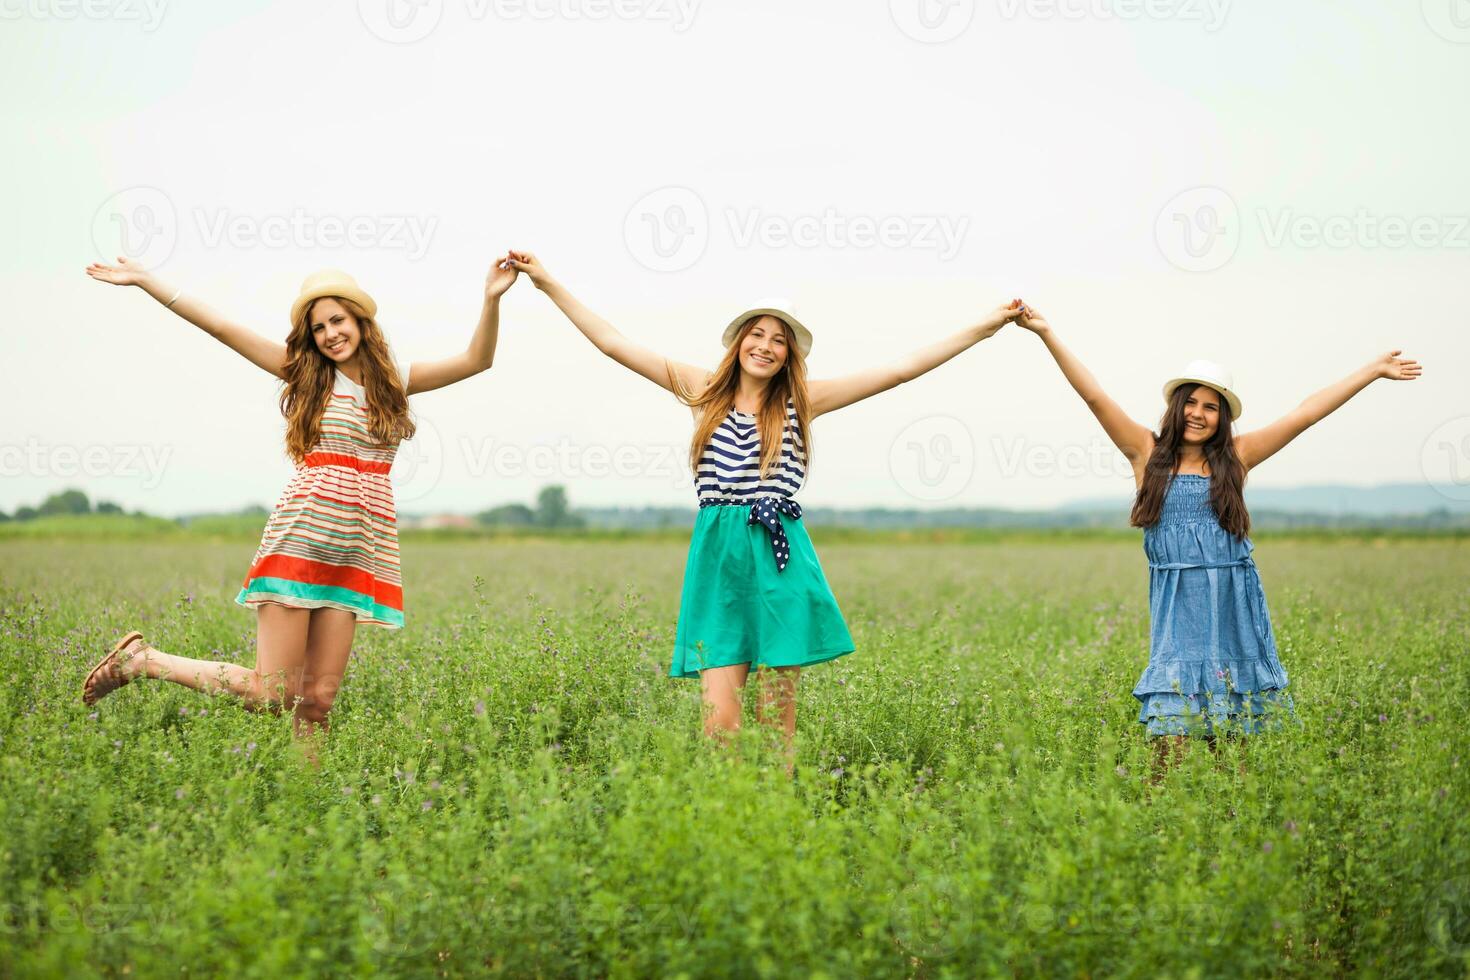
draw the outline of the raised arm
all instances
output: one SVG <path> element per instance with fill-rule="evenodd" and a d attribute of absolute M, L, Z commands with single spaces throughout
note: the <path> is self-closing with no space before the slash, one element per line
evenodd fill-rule
<path fill-rule="evenodd" d="M 1112 442 L 1137 469 L 1145 462 L 1152 447 L 1153 438 L 1150 430 L 1129 417 L 1123 410 L 1103 389 L 1095 377 L 1059 339 L 1045 318 L 1036 309 L 1025 306 L 1016 322 L 1041 338 L 1065 377 L 1095 416 Z"/>
<path fill-rule="evenodd" d="M 1021 314 L 1023 307 L 1018 299 L 988 314 L 980 322 L 903 357 L 894 363 L 832 379 L 812 380 L 809 384 L 813 417 L 845 407 L 919 377 L 994 334 Z"/>
<path fill-rule="evenodd" d="M 671 385 L 666 365 L 672 366 L 688 391 L 697 394 L 704 389 L 709 372 L 696 367 L 667 359 L 653 351 L 627 338 L 608 322 L 581 303 L 563 286 L 548 274 L 539 260 L 532 253 L 512 251 L 508 255 L 512 268 L 527 274 L 534 285 L 548 296 L 581 333 L 605 355 L 663 388 L 677 394 Z"/>
<path fill-rule="evenodd" d="M 442 388 L 466 379 L 492 367 L 498 339 L 500 299 L 519 275 L 509 264 L 508 256 L 502 256 L 493 263 L 486 277 L 484 289 L 484 300 L 478 324 L 467 349 L 451 357 L 432 361 L 416 361 L 411 364 L 407 392 L 410 395 Z"/>
<path fill-rule="evenodd" d="M 95 280 L 115 285 L 137 285 L 164 306 L 267 372 L 279 378 L 283 377 L 286 354 L 285 344 L 265 337 L 223 316 L 202 302 L 165 283 L 152 273 L 139 268 L 125 258 L 119 257 L 117 266 L 93 262 L 85 272 Z"/>
<path fill-rule="evenodd" d="M 1315 393 L 1286 415 L 1263 428 L 1239 435 L 1235 440 L 1236 453 L 1249 470 L 1283 448 L 1308 428 L 1336 410 L 1374 381 L 1380 379 L 1412 381 L 1419 377 L 1423 370 L 1417 361 L 1400 358 L 1401 350 L 1393 350 L 1375 359 L 1341 380 Z"/>

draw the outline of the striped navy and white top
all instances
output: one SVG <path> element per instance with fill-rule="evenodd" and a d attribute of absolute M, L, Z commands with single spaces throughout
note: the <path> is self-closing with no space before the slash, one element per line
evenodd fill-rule
<path fill-rule="evenodd" d="M 794 403 L 788 400 L 788 418 L 779 460 L 764 480 L 760 475 L 761 448 L 757 416 L 732 409 L 714 432 L 699 461 L 696 478 L 699 505 L 746 502 L 760 496 L 792 497 L 802 486 L 805 476 L 805 445 L 798 428 Z"/>

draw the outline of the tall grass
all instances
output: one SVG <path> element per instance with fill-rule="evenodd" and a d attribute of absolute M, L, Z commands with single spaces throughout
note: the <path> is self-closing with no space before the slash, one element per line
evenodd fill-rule
<path fill-rule="evenodd" d="M 684 550 L 677 541 L 416 541 L 405 552 L 407 631 L 362 630 L 318 771 L 301 761 L 284 720 L 161 683 L 137 683 L 89 710 L 77 698 L 84 670 L 127 627 L 174 653 L 253 662 L 253 617 L 231 603 L 254 542 L 198 540 L 0 541 L 0 896 L 0 974 L 37 976 L 283 975 L 814 976 L 1301 975 L 1464 976 L 1470 964 L 1470 846 L 1463 709 L 1470 700 L 1470 542 L 1272 539 L 1257 552 L 1302 726 L 1211 752 L 1200 747 L 1156 790 L 1130 690 L 1147 656 L 1146 572 L 1136 539 L 899 544 L 865 539 L 825 542 L 822 558 L 860 649 L 802 677 L 797 779 L 754 721 L 727 752 L 700 740 L 697 684 L 666 679 Z"/>

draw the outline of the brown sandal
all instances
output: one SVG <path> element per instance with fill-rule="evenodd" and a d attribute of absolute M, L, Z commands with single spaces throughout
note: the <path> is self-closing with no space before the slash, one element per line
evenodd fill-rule
<path fill-rule="evenodd" d="M 90 706 L 111 692 L 129 683 L 129 679 L 121 679 L 118 661 L 119 654 L 133 642 L 142 640 L 142 634 L 138 631 L 132 631 L 119 640 L 108 654 L 93 667 L 84 681 L 82 691 L 82 699 L 85 704 Z M 108 681 L 114 682 L 110 686 L 102 687 Z M 94 680 L 98 684 L 94 688 Z"/>

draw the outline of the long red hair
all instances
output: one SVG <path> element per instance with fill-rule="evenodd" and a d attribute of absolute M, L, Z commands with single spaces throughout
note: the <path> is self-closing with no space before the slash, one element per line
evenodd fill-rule
<path fill-rule="evenodd" d="M 308 305 L 287 338 L 283 390 L 280 396 L 280 408 L 287 421 L 286 448 L 291 459 L 299 464 L 319 440 L 321 418 L 334 385 L 336 366 L 318 347 L 311 331 L 311 316 L 318 299 Z M 366 392 L 370 434 L 382 445 L 392 445 L 413 436 L 416 428 L 408 410 L 407 395 L 380 328 L 359 304 L 344 297 L 322 297 L 334 299 L 356 319 L 360 336 L 358 349 L 364 388 Z"/>
<path fill-rule="evenodd" d="M 763 479 L 779 464 L 783 438 L 789 424 L 786 406 L 789 399 L 795 407 L 797 433 L 801 438 L 808 467 L 813 453 L 810 431 L 811 411 L 804 359 L 797 347 L 793 333 L 783 322 L 787 338 L 787 358 L 782 368 L 767 384 L 756 421 L 761 444 L 760 472 Z M 690 444 L 690 466 L 695 472 L 715 430 L 733 407 L 740 380 L 739 352 L 743 341 L 761 316 L 757 315 L 744 322 L 702 392 L 691 392 L 669 362 L 664 363 L 672 389 L 679 400 L 690 407 L 702 410 Z"/>

